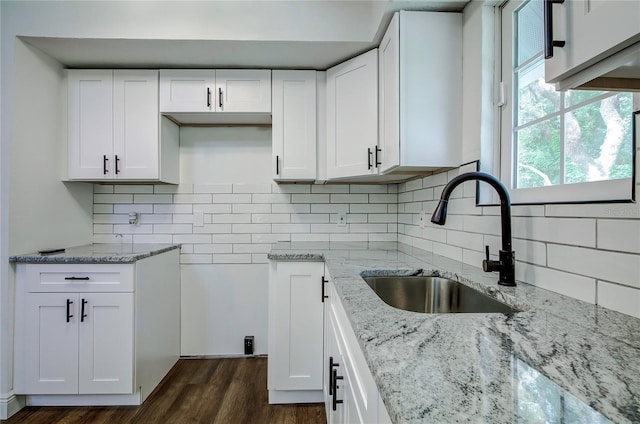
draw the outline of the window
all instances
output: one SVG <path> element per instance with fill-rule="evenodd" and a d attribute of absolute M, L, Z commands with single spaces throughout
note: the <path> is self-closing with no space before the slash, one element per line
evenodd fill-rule
<path fill-rule="evenodd" d="M 633 97 L 631 93 L 576 90 L 556 92 L 553 85 L 544 83 L 543 30 L 543 0 L 511 0 L 502 7 L 501 14 L 502 67 L 501 71 L 506 100 L 501 113 L 500 169 L 502 182 L 509 185 L 513 203 L 539 203 L 628 200 L 632 199 L 633 153 Z"/>

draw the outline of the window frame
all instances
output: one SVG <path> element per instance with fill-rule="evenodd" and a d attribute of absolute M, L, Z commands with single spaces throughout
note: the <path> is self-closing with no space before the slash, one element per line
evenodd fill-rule
<path fill-rule="evenodd" d="M 624 203 L 635 202 L 636 160 L 639 114 L 638 108 L 640 104 L 638 92 L 633 94 L 632 141 L 632 176 L 627 178 L 579 183 L 562 183 L 557 185 L 529 188 L 514 188 L 514 165 L 513 161 L 514 145 L 514 109 L 518 94 L 513 88 L 517 84 L 514 80 L 514 61 L 513 34 L 516 23 L 511 19 L 505 24 L 504 19 L 507 12 L 511 17 L 527 0 L 508 0 L 496 5 L 496 43 L 495 54 L 497 112 L 498 114 L 494 151 L 498 153 L 493 155 L 498 162 L 482 168 L 492 168 L 493 174 L 500 174 L 500 179 L 508 189 L 512 204 L 564 204 L 587 203 Z M 481 203 L 495 203 L 490 194 L 480 192 L 478 198 Z M 563 121 L 561 116 L 561 126 Z"/>

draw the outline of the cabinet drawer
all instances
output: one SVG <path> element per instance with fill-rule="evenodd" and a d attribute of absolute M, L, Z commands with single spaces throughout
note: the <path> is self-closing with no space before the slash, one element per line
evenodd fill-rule
<path fill-rule="evenodd" d="M 22 264 L 17 267 L 18 276 L 24 277 L 19 279 L 27 283 L 26 291 L 32 292 L 134 292 L 134 264 Z"/>

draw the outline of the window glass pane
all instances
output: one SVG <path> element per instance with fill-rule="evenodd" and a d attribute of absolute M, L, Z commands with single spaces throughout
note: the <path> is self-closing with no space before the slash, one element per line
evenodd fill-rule
<path fill-rule="evenodd" d="M 530 0 L 525 5 L 516 12 L 516 61 L 516 65 L 520 65 L 541 52 L 543 48 L 543 0 Z"/>
<path fill-rule="evenodd" d="M 632 177 L 632 93 L 619 93 L 599 101 L 588 104 L 565 114 L 565 183 L 573 183 L 625 178 Z"/>
<path fill-rule="evenodd" d="M 516 143 L 516 188 L 524 188 L 545 186 L 559 184 L 561 171 L 560 164 L 561 151 L 560 130 L 560 120 L 558 116 L 518 130 L 515 135 Z"/>
<path fill-rule="evenodd" d="M 570 90 L 565 92 L 565 106 L 568 107 L 574 106 L 606 93 L 607 92 L 602 91 L 588 90 Z"/>
<path fill-rule="evenodd" d="M 519 126 L 560 110 L 561 94 L 555 90 L 554 86 L 550 84 L 546 84 L 544 78 L 544 61 L 541 57 L 538 61 L 517 72 L 518 97 L 517 120 L 517 125 Z"/>

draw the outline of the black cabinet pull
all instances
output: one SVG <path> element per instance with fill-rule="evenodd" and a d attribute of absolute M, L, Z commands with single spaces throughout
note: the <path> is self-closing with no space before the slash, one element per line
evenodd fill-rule
<path fill-rule="evenodd" d="M 223 92 L 221 88 L 219 88 L 219 106 L 222 110 L 223 106 Z"/>
<path fill-rule="evenodd" d="M 324 300 L 328 298 L 329 297 L 325 295 L 325 284 L 328 283 L 328 279 L 327 281 L 323 275 L 321 278 L 321 287 L 322 299 L 322 303 L 324 303 Z"/>
<path fill-rule="evenodd" d="M 544 53 L 545 59 L 553 58 L 553 47 L 565 47 L 565 41 L 555 40 L 553 38 L 553 4 L 560 4 L 564 3 L 564 0 L 544 0 Z"/>
<path fill-rule="evenodd" d="M 105 174 L 105 176 L 108 172 L 107 167 L 107 163 L 109 159 L 108 159 L 106 155 L 103 155 L 103 174 Z"/>
<path fill-rule="evenodd" d="M 333 369 L 333 389 L 332 410 L 335 411 L 337 410 L 337 405 L 343 403 L 343 400 L 338 400 L 337 397 L 337 389 L 340 387 L 336 384 L 338 380 L 343 380 L 343 376 L 338 376 L 337 374 L 337 370 Z"/>
<path fill-rule="evenodd" d="M 367 149 L 368 155 L 368 169 L 369 171 L 372 167 L 372 163 L 371 161 L 372 157 L 372 153 L 371 148 L 369 148 Z"/>
<path fill-rule="evenodd" d="M 119 167 L 120 157 L 119 159 L 118 155 L 115 155 L 115 174 L 118 174 L 120 172 Z"/>
<path fill-rule="evenodd" d="M 87 277 L 77 277 L 73 276 L 71 277 L 65 277 L 65 280 L 77 281 L 80 280 L 86 281 L 90 280 L 90 277 L 86 276 Z"/>
<path fill-rule="evenodd" d="M 89 302 L 85 299 L 82 299 L 81 304 L 81 322 L 84 322 L 84 320 L 87 316 L 87 314 L 85 314 L 85 305 Z"/>
<path fill-rule="evenodd" d="M 379 152 L 381 152 L 381 149 L 377 146 L 375 146 L 375 167 L 377 168 L 381 163 L 379 160 Z"/>
<path fill-rule="evenodd" d="M 333 372 L 335 367 L 339 366 L 339 363 L 335 363 L 333 357 L 334 356 L 330 356 L 329 361 L 329 395 L 333 395 L 334 390 L 333 385 L 334 384 L 333 377 Z"/>
<path fill-rule="evenodd" d="M 74 302 L 69 299 L 67 299 L 66 302 L 66 322 L 69 323 L 71 318 L 74 316 L 69 312 L 71 312 L 70 310 L 71 306 L 73 303 Z"/>
<path fill-rule="evenodd" d="M 276 155 L 276 174 L 279 175 L 279 157 L 280 156 Z"/>
<path fill-rule="evenodd" d="M 207 91 L 207 107 L 210 108 L 211 106 L 211 90 L 208 86 Z"/>

